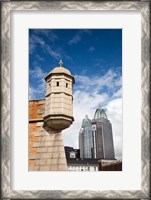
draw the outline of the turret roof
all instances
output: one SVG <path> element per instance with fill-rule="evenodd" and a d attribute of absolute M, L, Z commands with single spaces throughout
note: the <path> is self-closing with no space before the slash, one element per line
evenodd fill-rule
<path fill-rule="evenodd" d="M 63 67 L 58 66 L 60 67 L 56 67 L 51 71 L 49 72 L 52 74 L 61 73 L 65 73 L 66 74 L 71 75 L 70 71 L 67 69 Z"/>
<path fill-rule="evenodd" d="M 60 66 L 56 67 L 52 70 L 50 72 L 45 78 L 46 79 L 52 75 L 53 74 L 65 74 L 70 76 L 71 78 L 72 76 L 73 82 L 74 83 L 75 83 L 75 79 L 74 78 L 71 74 L 70 71 L 62 66 L 63 64 L 62 60 L 60 60 L 59 65 Z"/>

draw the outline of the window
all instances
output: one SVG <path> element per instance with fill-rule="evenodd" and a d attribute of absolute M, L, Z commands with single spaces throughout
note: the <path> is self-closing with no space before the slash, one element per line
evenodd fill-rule
<path fill-rule="evenodd" d="M 59 86 L 59 82 L 57 82 L 57 86 Z"/>
<path fill-rule="evenodd" d="M 71 153 L 70 158 L 75 158 L 75 156 L 76 155 L 72 154 Z"/>
<path fill-rule="evenodd" d="M 68 88 L 68 83 L 66 83 L 66 88 Z"/>

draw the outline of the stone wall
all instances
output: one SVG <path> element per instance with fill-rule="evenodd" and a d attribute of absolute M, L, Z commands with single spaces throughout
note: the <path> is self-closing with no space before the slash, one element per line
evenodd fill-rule
<path fill-rule="evenodd" d="M 64 146 L 63 142 L 62 135 L 61 133 L 55 133 L 54 135 L 53 131 L 46 131 L 43 127 L 43 115 L 44 111 L 45 101 L 44 99 L 40 100 L 34 100 L 29 102 L 29 171 L 62 171 L 67 170 L 67 164 L 64 150 Z"/>

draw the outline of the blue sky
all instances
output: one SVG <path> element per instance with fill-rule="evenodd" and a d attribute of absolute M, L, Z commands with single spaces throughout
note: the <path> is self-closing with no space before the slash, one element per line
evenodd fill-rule
<path fill-rule="evenodd" d="M 113 124 L 115 145 L 121 146 L 117 151 L 117 157 L 121 158 L 122 128 L 122 29 L 30 29 L 29 32 L 29 99 L 34 99 L 45 98 L 45 85 L 44 78 L 54 67 L 58 66 L 59 60 L 62 59 L 64 67 L 70 70 L 75 79 L 75 84 L 73 88 L 73 94 L 74 100 L 73 105 L 75 122 L 69 129 L 64 131 L 65 144 L 77 147 L 78 143 L 74 138 L 78 137 L 78 133 L 83 119 L 87 113 L 89 117 L 92 120 L 95 110 L 99 104 L 106 110 L 108 117 Z M 74 132 L 72 137 L 70 132 Z"/>
<path fill-rule="evenodd" d="M 69 69 L 73 75 L 84 75 L 90 77 L 94 77 L 97 75 L 103 75 L 110 69 L 117 72 L 121 75 L 122 69 L 122 33 L 121 29 L 59 29 L 29 29 L 29 45 L 30 49 L 29 63 L 30 71 L 34 71 L 36 68 L 40 68 L 45 75 L 53 68 L 58 65 L 59 60 L 62 59 L 65 67 Z M 29 81 L 31 87 L 36 88 L 39 81 L 31 72 Z M 43 89 L 42 91 L 34 94 L 33 98 L 42 98 L 45 94 Z M 73 88 L 76 89 L 76 86 Z"/>

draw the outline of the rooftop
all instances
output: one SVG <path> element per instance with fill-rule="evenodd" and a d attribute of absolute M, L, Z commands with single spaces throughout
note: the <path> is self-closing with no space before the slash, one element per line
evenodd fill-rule
<path fill-rule="evenodd" d="M 56 67 L 52 70 L 50 72 L 45 78 L 46 80 L 50 75 L 55 74 L 65 74 L 71 77 L 72 77 L 73 81 L 73 83 L 75 83 L 75 79 L 74 78 L 71 74 L 69 70 L 63 67 L 63 63 L 61 59 L 59 63 L 59 66 Z"/>
<path fill-rule="evenodd" d="M 106 114 L 105 110 L 100 107 L 96 110 L 96 111 L 94 115 L 94 119 L 98 119 L 103 118 L 108 119 Z"/>
<path fill-rule="evenodd" d="M 98 164 L 98 160 L 101 160 L 99 159 L 87 158 L 81 159 L 83 158 L 67 158 L 67 163 L 70 164 Z"/>

